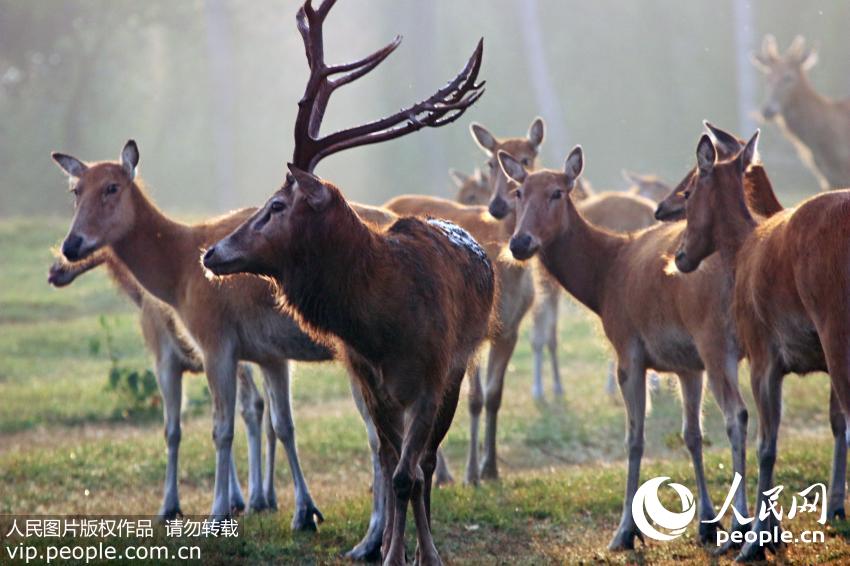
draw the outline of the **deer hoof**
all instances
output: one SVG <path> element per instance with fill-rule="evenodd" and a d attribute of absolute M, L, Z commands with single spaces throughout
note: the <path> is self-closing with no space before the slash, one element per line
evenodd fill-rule
<path fill-rule="evenodd" d="M 612 551 L 621 551 L 634 550 L 635 546 L 635 539 L 637 535 L 636 528 L 625 528 L 621 527 L 615 534 L 608 546 L 608 549 Z"/>
<path fill-rule="evenodd" d="M 159 522 L 162 523 L 166 521 L 172 520 L 178 517 L 183 517 L 184 515 L 179 505 L 167 507 L 163 506 L 158 513 L 157 516 Z"/>
<path fill-rule="evenodd" d="M 712 545 L 716 543 L 717 539 L 718 523 L 706 523 L 700 522 L 699 527 L 699 540 L 701 545 Z"/>
<path fill-rule="evenodd" d="M 296 509 L 292 520 L 291 527 L 292 531 L 309 531 L 314 532 L 318 530 L 317 523 L 323 522 L 324 518 L 322 514 L 312 502 L 308 502 L 307 504 Z"/>

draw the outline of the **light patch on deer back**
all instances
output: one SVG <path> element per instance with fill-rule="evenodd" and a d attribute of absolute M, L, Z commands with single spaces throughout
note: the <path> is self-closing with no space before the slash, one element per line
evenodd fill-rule
<path fill-rule="evenodd" d="M 485 251 L 480 245 L 466 230 L 451 222 L 441 219 L 431 218 L 427 220 L 428 224 L 437 227 L 448 239 L 450 243 L 457 247 L 463 248 L 471 252 L 482 260 L 487 260 L 487 256 Z"/>

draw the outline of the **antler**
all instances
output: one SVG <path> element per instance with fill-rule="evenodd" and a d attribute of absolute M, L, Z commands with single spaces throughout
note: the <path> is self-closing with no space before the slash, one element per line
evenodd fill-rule
<path fill-rule="evenodd" d="M 323 137 L 319 136 L 320 127 L 331 95 L 336 89 L 365 75 L 386 59 L 401 44 L 401 36 L 397 36 L 386 46 L 359 60 L 344 64 L 329 66 L 324 62 L 323 35 L 323 22 L 337 0 L 326 0 L 317 8 L 313 8 L 311 0 L 306 0 L 296 17 L 298 29 L 303 39 L 311 75 L 299 104 L 294 133 L 295 141 L 293 163 L 300 168 L 312 172 L 321 159 L 342 150 L 397 138 L 427 127 L 440 127 L 456 120 L 484 94 L 484 82 L 476 83 L 483 55 L 483 38 L 479 43 L 465 66 L 455 78 L 428 98 L 401 110 L 390 116 L 361 125 L 341 130 Z"/>

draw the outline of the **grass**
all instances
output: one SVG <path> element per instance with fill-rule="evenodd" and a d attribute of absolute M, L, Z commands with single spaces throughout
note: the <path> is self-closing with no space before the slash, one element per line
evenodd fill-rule
<path fill-rule="evenodd" d="M 37 218 L 0 221 L 0 254 L 5 260 L 0 275 L 0 480 L 0 514 L 150 514 L 157 510 L 166 454 L 158 410 L 128 412 L 123 396 L 107 388 L 110 361 L 101 346 L 105 338 L 100 316 L 106 317 L 121 365 L 140 369 L 149 368 L 132 305 L 114 290 L 104 273 L 94 272 L 62 291 L 51 290 L 45 282 L 51 247 L 59 241 L 68 220 Z M 716 563 L 695 541 L 695 523 L 684 536 L 670 543 L 654 542 L 629 553 L 609 553 L 605 547 L 619 520 L 625 478 L 623 407 L 604 393 L 609 353 L 596 322 L 581 308 L 569 304 L 562 310 L 560 352 L 567 393 L 564 400 L 537 404 L 530 397 L 531 356 L 526 328 L 508 371 L 499 427 L 501 481 L 475 489 L 456 484 L 435 492 L 434 536 L 444 559 L 452 563 Z M 280 456 L 277 480 L 281 511 L 277 514 L 246 517 L 239 541 L 221 542 L 205 555 L 267 562 L 332 563 L 364 533 L 368 519 L 370 466 L 363 428 L 350 400 L 347 378 L 339 365 L 300 364 L 294 373 L 293 400 L 302 463 L 315 500 L 327 519 L 316 535 L 293 534 L 288 530 L 293 498 L 284 458 Z M 828 480 L 832 445 L 827 416 L 829 385 L 825 376 L 786 379 L 777 480 L 790 492 Z M 180 470 L 182 509 L 191 514 L 204 514 L 211 505 L 214 453 L 210 436 L 211 426 L 203 376 L 186 376 L 186 388 L 195 408 L 185 417 Z M 695 491 L 690 461 L 680 439 L 681 410 L 675 383 L 664 379 L 648 419 L 643 479 L 665 474 Z M 720 505 L 729 488 L 730 465 L 724 424 L 711 395 L 705 394 L 706 468 L 715 505 Z M 828 528 L 826 544 L 790 545 L 783 558 L 794 563 L 840 562 L 850 557 L 849 526 L 843 523 Z M 461 479 L 468 435 L 468 414 L 463 400 L 444 447 L 456 478 Z M 751 415 L 748 445 L 751 501 L 755 482 L 755 412 L 745 384 Z M 235 447 L 244 487 L 246 454 L 244 437 L 238 429 Z M 792 529 L 817 527 L 797 518 Z M 748 382 L 744 366 L 740 382 Z"/>

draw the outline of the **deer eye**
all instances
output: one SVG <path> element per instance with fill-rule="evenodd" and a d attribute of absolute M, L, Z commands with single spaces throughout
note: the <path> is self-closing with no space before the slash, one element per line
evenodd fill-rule
<path fill-rule="evenodd" d="M 530 166 L 531 164 L 531 159 L 527 158 L 524 158 L 521 160 L 521 164 L 526 168 Z"/>
<path fill-rule="evenodd" d="M 112 195 L 118 192 L 119 187 L 117 184 L 113 183 L 108 185 L 105 189 L 105 194 L 110 195 Z"/>
<path fill-rule="evenodd" d="M 514 195 L 516 199 L 520 200 L 522 197 L 522 192 L 519 188 L 514 191 Z"/>
<path fill-rule="evenodd" d="M 274 201 L 270 204 L 269 208 L 271 212 L 276 213 L 282 212 L 286 207 L 285 203 L 281 201 Z"/>
<path fill-rule="evenodd" d="M 682 197 L 683 195 L 684 200 L 688 200 L 691 194 L 691 192 L 690 190 L 686 190 L 682 192 Z"/>
<path fill-rule="evenodd" d="M 556 200 L 560 199 L 563 195 L 563 191 L 561 189 L 557 189 L 552 193 L 551 198 L 551 200 Z"/>

